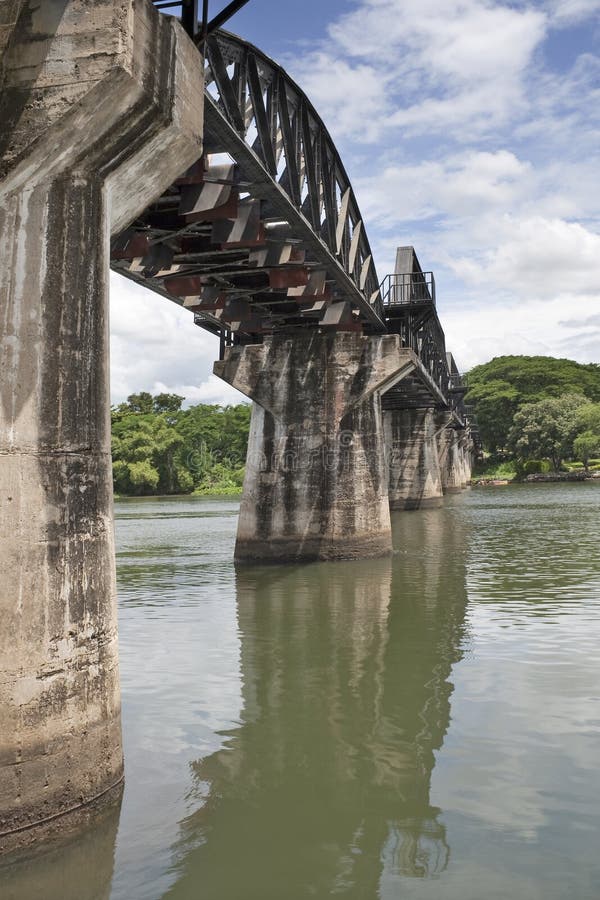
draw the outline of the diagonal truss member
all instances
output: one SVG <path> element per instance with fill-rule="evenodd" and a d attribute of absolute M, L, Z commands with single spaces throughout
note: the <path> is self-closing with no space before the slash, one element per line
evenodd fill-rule
<path fill-rule="evenodd" d="M 205 40 L 205 155 L 113 243 L 113 268 L 194 311 L 200 325 L 243 342 L 282 328 L 315 326 L 385 331 L 384 313 L 372 254 L 351 185 L 330 135 L 305 95 L 283 69 L 251 45 L 234 36 L 219 31 Z"/>

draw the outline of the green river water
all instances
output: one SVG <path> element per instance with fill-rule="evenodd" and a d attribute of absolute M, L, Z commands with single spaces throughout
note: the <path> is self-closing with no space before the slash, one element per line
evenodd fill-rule
<path fill-rule="evenodd" d="M 374 900 L 599 900 L 600 888 L 600 483 L 496 487 L 447 496 L 442 509 L 394 514 L 394 556 L 389 560 L 233 569 L 237 501 L 188 498 L 120 501 L 116 504 L 121 666 L 126 785 L 122 806 L 72 844 L 0 870 L 0 898 L 10 900 L 296 900 L 334 897 Z"/>

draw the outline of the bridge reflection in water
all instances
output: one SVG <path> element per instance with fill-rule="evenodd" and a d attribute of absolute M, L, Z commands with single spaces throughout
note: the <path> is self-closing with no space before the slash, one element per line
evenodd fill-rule
<path fill-rule="evenodd" d="M 465 525 L 449 529 L 445 510 L 430 510 L 417 517 L 398 517 L 394 534 L 397 554 L 390 560 L 284 568 L 240 570 L 236 579 L 244 706 L 240 726 L 228 733 L 225 748 L 193 765 L 194 789 L 204 801 L 202 807 L 182 822 L 180 839 L 173 849 L 176 880 L 167 897 L 192 897 L 195 885 L 203 898 L 289 898 L 337 894 L 366 897 L 395 895 L 398 879 L 436 877 L 446 868 L 451 850 L 440 810 L 431 804 L 431 777 L 450 720 L 451 666 L 460 659 L 465 635 Z"/>
<path fill-rule="evenodd" d="M 4 900 L 109 900 L 113 876 L 115 847 L 120 815 L 120 802 L 94 816 L 93 822 L 76 836 L 67 833 L 64 842 L 50 843 L 45 853 L 33 848 L 30 855 L 19 854 L 13 863 L 5 859 L 0 870 L 0 897 Z"/>

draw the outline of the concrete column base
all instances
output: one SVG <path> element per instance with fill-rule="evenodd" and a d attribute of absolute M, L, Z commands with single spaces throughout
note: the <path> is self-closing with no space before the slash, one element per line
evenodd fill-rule
<path fill-rule="evenodd" d="M 246 470 L 235 553 L 237 563 L 364 558 L 388 555 L 392 550 L 387 479 L 379 392 L 413 370 L 415 362 L 412 351 L 401 349 L 398 336 L 367 337 L 354 333 L 321 334 L 314 332 L 307 336 L 274 336 L 261 345 L 231 348 L 224 361 L 215 364 L 215 373 L 254 400 Z"/>
<path fill-rule="evenodd" d="M 409 510 L 438 507 L 444 502 L 436 436 L 435 413 L 433 409 L 384 410 L 384 427 L 386 450 L 389 468 L 389 501 L 391 510 Z"/>
<path fill-rule="evenodd" d="M 303 562 L 378 558 L 389 556 L 392 550 L 391 527 L 379 532 L 361 535 L 350 538 L 303 538 L 297 535 L 286 538 L 264 540 L 245 537 L 237 537 L 234 557 L 236 564 Z"/>

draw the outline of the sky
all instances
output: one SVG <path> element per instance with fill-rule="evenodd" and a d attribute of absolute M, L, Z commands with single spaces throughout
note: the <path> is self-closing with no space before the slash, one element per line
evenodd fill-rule
<path fill-rule="evenodd" d="M 600 363 L 600 0 L 331 0 L 251 0 L 227 25 L 284 66 L 313 102 L 333 137 L 355 190 L 381 281 L 392 270 L 396 246 L 413 244 L 423 269 L 435 273 L 438 311 L 450 348 L 461 371 L 503 354 L 549 355 Z M 178 392 L 190 402 L 225 403 L 244 399 L 211 373 L 219 342 L 193 325 L 192 316 L 164 299 L 111 274 L 111 370 L 113 403 L 139 390 Z M 211 0 L 212 15 L 225 6 L 225 0 Z"/>

